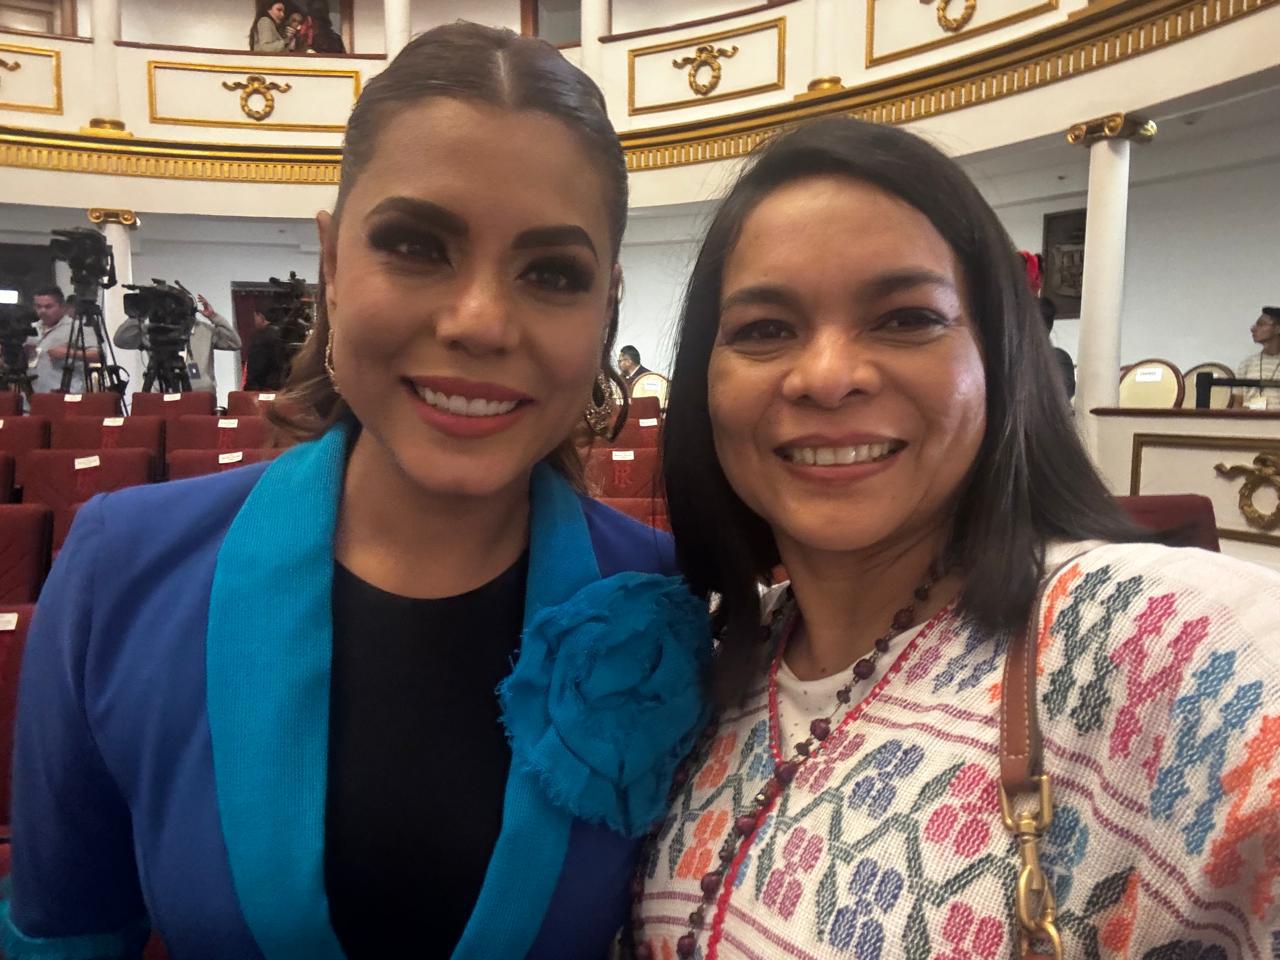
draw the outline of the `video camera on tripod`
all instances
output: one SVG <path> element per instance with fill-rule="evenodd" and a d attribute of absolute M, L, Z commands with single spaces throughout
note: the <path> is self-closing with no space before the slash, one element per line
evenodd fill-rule
<path fill-rule="evenodd" d="M 17 391 L 30 395 L 33 380 L 28 372 L 25 345 L 29 337 L 37 336 L 37 318 L 33 309 L 28 306 L 17 304 L 0 304 L 0 391 Z"/>
<path fill-rule="evenodd" d="M 127 385 L 127 373 L 116 364 L 111 342 L 105 335 L 101 309 L 98 302 L 101 291 L 117 284 L 113 252 L 103 235 L 95 229 L 78 228 L 52 231 L 50 248 L 53 258 L 68 263 L 75 292 L 75 318 L 67 340 L 68 356 L 62 366 L 60 390 L 68 392 L 73 384 L 77 365 L 81 368 L 83 389 L 111 390 L 123 396 Z M 91 362 L 88 358 L 88 349 L 96 349 L 99 359 Z M 90 330 L 96 345 L 87 344 L 86 327 Z M 49 389 L 49 385 L 41 384 L 42 389 Z"/>
<path fill-rule="evenodd" d="M 163 393 L 189 392 L 192 388 L 187 361 L 191 333 L 196 321 L 196 305 L 193 295 L 180 283 L 171 284 L 154 278 L 151 285 L 126 284 L 125 289 L 134 291 L 123 296 L 125 315 L 139 323 L 142 334 L 142 349 L 148 352 L 148 363 L 144 375 L 142 392 L 149 392 L 154 388 Z"/>
<path fill-rule="evenodd" d="M 273 288 L 271 301 L 263 310 L 264 317 L 276 331 L 281 341 L 289 350 L 290 355 L 297 350 L 309 335 L 313 322 L 312 302 L 305 279 L 299 277 L 292 270 L 287 281 L 271 276 L 269 281 Z"/>

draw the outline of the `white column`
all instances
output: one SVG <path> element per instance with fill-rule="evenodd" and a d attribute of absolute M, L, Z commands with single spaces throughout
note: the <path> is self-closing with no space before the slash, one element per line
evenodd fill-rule
<path fill-rule="evenodd" d="M 603 90 L 605 85 L 603 74 L 603 46 L 598 39 L 608 34 L 611 28 L 609 10 L 609 0 L 582 0 L 580 10 L 580 37 L 582 57 L 582 69 Z"/>
<path fill-rule="evenodd" d="M 396 56 L 409 42 L 411 34 L 410 0 L 384 0 L 384 18 L 386 53 L 388 62 Z"/>
<path fill-rule="evenodd" d="M 1097 423 L 1091 409 L 1117 406 L 1120 361 L 1121 313 L 1124 281 L 1131 139 L 1144 142 L 1153 138 L 1156 126 L 1143 120 L 1117 114 L 1074 127 L 1068 135 L 1069 142 L 1089 144 L 1090 163 L 1086 221 L 1076 395 L 1077 422 L 1088 453 L 1098 461 Z"/>
<path fill-rule="evenodd" d="M 807 87 L 810 93 L 828 93 L 843 87 L 839 71 L 839 58 L 840 42 L 847 34 L 840 24 L 842 3 L 838 0 L 817 0 L 814 4 L 814 28 L 813 78 Z"/>
<path fill-rule="evenodd" d="M 120 38 L 120 17 L 119 0 L 91 0 L 91 24 L 93 51 L 93 116 L 88 127 L 95 132 L 124 130 L 120 101 L 116 43 Z"/>
<path fill-rule="evenodd" d="M 101 211 L 95 210 L 90 213 L 90 220 L 100 224 L 114 255 L 117 284 L 104 293 L 102 305 L 105 331 L 108 338 L 113 338 L 116 331 L 126 318 L 123 307 L 124 285 L 133 283 L 131 235 L 138 225 L 136 218 L 131 211 L 105 210 Z M 113 347 L 117 364 L 128 372 L 129 380 L 128 395 L 141 390 L 143 369 L 142 354 L 136 350 L 124 350 Z"/>

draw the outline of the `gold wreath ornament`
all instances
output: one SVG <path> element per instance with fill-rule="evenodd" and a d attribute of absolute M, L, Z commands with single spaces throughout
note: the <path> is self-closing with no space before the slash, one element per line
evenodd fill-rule
<path fill-rule="evenodd" d="M 1250 525 L 1264 531 L 1269 531 L 1280 527 L 1280 503 L 1268 514 L 1261 513 L 1253 503 L 1253 496 L 1264 486 L 1271 486 L 1280 498 L 1280 456 L 1261 454 L 1254 458 L 1253 466 L 1236 465 L 1229 468 L 1220 463 L 1215 466 L 1215 471 L 1221 476 L 1231 479 L 1241 476 L 1247 477 L 1239 492 L 1239 510 Z"/>
<path fill-rule="evenodd" d="M 691 89 L 697 96 L 708 96 L 718 87 L 722 73 L 720 58 L 728 59 L 733 57 L 740 51 L 736 45 L 729 49 L 715 47 L 711 44 L 704 44 L 696 48 L 694 56 L 673 61 L 673 67 L 679 69 L 688 67 L 688 81 Z M 704 68 L 709 68 L 711 72 L 710 80 L 704 84 L 698 80 L 699 72 Z"/>
<path fill-rule="evenodd" d="M 260 122 L 271 116 L 275 107 L 273 92 L 288 93 L 291 89 L 291 84 L 287 83 L 282 85 L 272 81 L 267 81 L 265 77 L 260 75 L 248 75 L 246 80 L 233 83 L 223 82 L 222 86 L 229 91 L 241 90 L 239 101 L 243 113 L 252 120 Z M 260 110 L 250 107 L 250 100 L 254 95 L 262 97 L 263 104 Z"/>
<path fill-rule="evenodd" d="M 960 16 L 955 18 L 950 17 L 947 13 L 950 0 L 937 0 L 936 13 L 938 25 L 946 32 L 956 33 L 964 29 L 972 19 L 976 10 L 977 0 L 965 0 Z"/>
<path fill-rule="evenodd" d="M 21 69 L 21 63 L 17 61 L 7 61 L 3 59 L 0 59 L 0 69 L 11 73 Z"/>

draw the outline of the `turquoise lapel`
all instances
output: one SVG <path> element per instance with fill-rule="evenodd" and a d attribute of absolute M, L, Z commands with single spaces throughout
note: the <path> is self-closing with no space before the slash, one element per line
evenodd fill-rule
<path fill-rule="evenodd" d="M 502 827 L 475 907 L 452 960 L 488 960 L 499 957 L 524 957 L 534 943 L 557 884 L 568 847 L 572 816 L 562 808 L 552 805 L 536 776 L 513 762 L 505 791 Z M 561 602 L 600 577 L 590 535 L 578 498 L 566 482 L 548 466 L 539 463 L 532 475 L 530 561 L 526 593 L 524 623 L 525 629 L 540 611 Z"/>
<path fill-rule="evenodd" d="M 266 960 L 343 960 L 344 954 L 330 923 L 324 881 L 324 836 L 332 634 L 331 606 L 334 534 L 345 461 L 347 430 L 339 425 L 314 442 L 294 447 L 273 462 L 256 484 L 229 529 L 218 556 L 211 593 L 207 642 L 207 697 L 218 806 L 236 893 L 245 918 Z"/>
<path fill-rule="evenodd" d="M 324 880 L 324 836 L 332 633 L 333 542 L 345 462 L 347 430 L 340 425 L 317 441 L 292 448 L 266 470 L 232 523 L 219 553 L 211 594 L 207 643 L 207 698 L 220 816 L 237 897 L 246 921 L 266 960 L 344 960 L 343 951 L 330 923 Z M 454 956 L 458 959 L 523 956 L 535 941 L 566 855 L 572 815 L 549 804 L 535 777 L 513 767 L 505 793 L 503 824 L 476 906 Z M 538 465 L 532 483 L 530 558 L 524 624 L 545 607 L 557 604 L 600 577 L 590 536 L 577 496 L 550 467 Z"/>

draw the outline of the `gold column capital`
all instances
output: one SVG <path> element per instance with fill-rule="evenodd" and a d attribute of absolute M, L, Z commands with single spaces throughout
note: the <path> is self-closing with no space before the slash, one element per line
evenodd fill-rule
<path fill-rule="evenodd" d="M 117 223 L 130 227 L 136 227 L 141 224 L 134 210 L 106 208 L 88 208 L 87 213 L 88 220 L 94 224 Z"/>
<path fill-rule="evenodd" d="M 1157 134 L 1157 124 L 1137 114 L 1115 113 L 1075 124 L 1068 131 L 1066 137 L 1069 144 L 1089 146 L 1101 140 L 1114 139 L 1125 139 L 1140 143 L 1150 142 Z"/>

